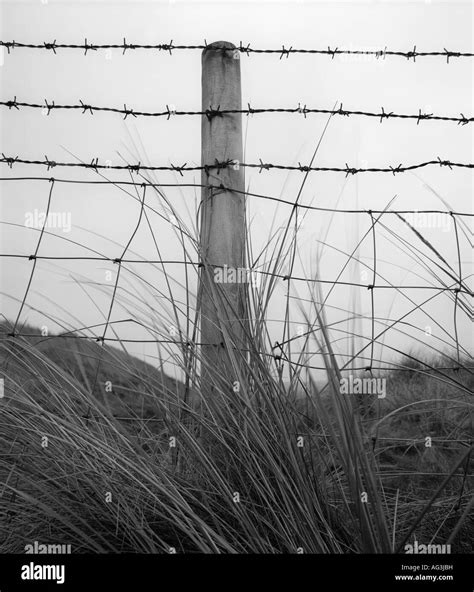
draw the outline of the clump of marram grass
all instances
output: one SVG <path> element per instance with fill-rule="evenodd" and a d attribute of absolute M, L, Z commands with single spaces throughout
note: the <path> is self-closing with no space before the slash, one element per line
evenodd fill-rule
<path fill-rule="evenodd" d="M 293 444 L 296 439 L 288 434 L 288 409 L 283 409 L 281 394 L 264 392 L 266 416 L 250 411 L 247 405 L 222 391 L 220 414 L 203 422 L 203 429 L 212 436 L 212 446 L 204 445 L 183 425 L 170 426 L 179 444 L 179 454 L 186 458 L 181 475 L 174 470 L 168 454 L 164 453 L 159 464 L 153 456 L 134 445 L 123 426 L 106 412 L 97 400 L 90 399 L 79 383 L 20 338 L 16 338 L 14 352 L 6 341 L 2 344 L 9 363 L 0 432 L 7 455 L 1 457 L 0 472 L 4 483 L 1 511 L 11 533 L 2 543 L 2 551 L 20 551 L 28 541 L 47 538 L 73 544 L 75 551 L 116 552 L 125 551 L 166 552 L 172 547 L 185 552 L 295 552 L 300 547 L 309 552 L 339 552 L 349 549 L 349 536 L 329 504 L 324 504 L 325 496 L 311 467 Z M 232 418 L 224 411 L 230 403 L 233 411 Z"/>
<path fill-rule="evenodd" d="M 6 525 L 1 551 L 21 551 L 30 540 L 48 540 L 73 544 L 74 552 L 169 552 L 172 547 L 180 552 L 307 552 L 370 552 L 391 551 L 389 528 L 392 511 L 397 511 L 397 536 L 404 534 L 423 509 L 403 494 L 397 496 L 397 508 L 392 508 L 393 477 L 384 478 L 380 458 L 389 451 L 380 428 L 376 446 L 369 440 L 346 398 L 335 387 L 328 398 L 320 395 L 315 384 L 306 385 L 315 417 L 310 422 L 287 396 L 284 384 L 271 379 L 265 361 L 253 358 L 251 373 L 257 378 L 236 392 L 216 380 L 220 399 L 207 402 L 205 413 L 183 404 L 167 415 L 166 433 L 176 438 L 177 458 L 163 445 L 151 452 L 147 442 L 160 436 L 150 427 L 138 435 L 116 418 L 74 378 L 23 339 L 2 340 L 2 357 L 8 365 L 0 429 L 3 449 L 9 452 L 0 459 L 0 474 L 3 482 L 0 510 Z M 451 504 L 453 494 L 438 497 L 435 509 L 437 517 Z M 403 449 L 390 462 L 393 471 L 402 469 Z M 155 391 L 156 402 L 167 408 L 166 394 Z M 366 491 L 371 501 L 363 502 L 359 495 Z M 460 500 L 467 500 L 467 487 Z M 185 410 L 188 420 L 181 421 Z"/>

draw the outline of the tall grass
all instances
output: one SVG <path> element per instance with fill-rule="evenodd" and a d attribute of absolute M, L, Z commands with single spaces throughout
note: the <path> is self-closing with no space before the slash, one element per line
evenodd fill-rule
<path fill-rule="evenodd" d="M 469 524 L 472 501 L 471 453 L 472 371 L 466 351 L 459 358 L 439 350 L 398 355 L 398 368 L 384 371 L 392 389 L 390 398 L 366 401 L 341 393 L 340 382 L 346 369 L 389 330 L 404 332 L 406 321 L 377 320 L 379 329 L 358 352 L 356 325 L 344 335 L 353 341 L 353 356 L 342 367 L 334 347 L 337 326 L 329 322 L 330 298 L 308 281 L 309 300 L 300 304 L 308 329 L 299 341 L 304 345 L 294 352 L 289 280 L 282 342 L 275 348 L 267 317 L 278 274 L 287 274 L 298 257 L 299 220 L 294 212 L 288 219 L 287 227 L 270 238 L 263 253 L 254 256 L 251 238 L 248 245 L 249 266 L 259 271 L 263 281 L 246 292 L 246 351 L 239 351 L 224 328 L 226 376 L 211 366 L 206 368 L 214 395 L 209 399 L 200 378 L 207 362 L 196 347 L 163 345 L 158 353 L 180 367 L 185 381 L 172 384 L 159 370 L 151 371 L 126 354 L 126 342 L 117 341 L 123 352 L 105 345 L 85 349 L 68 345 L 88 333 L 74 332 L 59 315 L 54 319 L 70 337 L 25 339 L 6 335 L 13 327 L 5 322 L 0 343 L 1 376 L 5 378 L 5 397 L 0 400 L 0 552 L 21 552 L 30 540 L 71 543 L 75 552 L 110 552 L 267 553 L 386 553 L 400 551 L 407 540 L 450 541 L 458 551 L 470 551 Z M 181 287 L 163 266 L 160 289 L 134 273 L 132 283 L 115 291 L 115 306 L 126 312 L 152 337 L 160 336 L 171 319 L 179 328 L 179 342 L 196 341 L 198 316 L 195 303 L 189 294 L 189 276 Z M 188 228 L 162 192 L 157 192 L 167 211 L 176 215 L 174 226 L 184 260 L 190 261 L 197 246 L 197 228 Z M 324 385 L 306 366 L 315 345 L 326 369 Z M 103 382 L 115 372 L 113 395 L 104 394 Z M 165 303 L 162 309 L 151 308 L 149 297 L 159 293 Z M 218 283 L 205 296 L 222 306 Z M 354 253 L 346 253 L 347 263 L 364 264 Z M 455 362 L 460 367 L 457 372 L 436 369 Z M 421 245 L 402 244 L 407 253 L 414 253 Z M 185 288 L 185 301 L 175 295 L 177 287 Z M 143 223 L 150 224 L 145 207 Z M 443 280 L 433 271 L 433 281 Z M 425 446 L 430 436 L 436 444 Z"/>

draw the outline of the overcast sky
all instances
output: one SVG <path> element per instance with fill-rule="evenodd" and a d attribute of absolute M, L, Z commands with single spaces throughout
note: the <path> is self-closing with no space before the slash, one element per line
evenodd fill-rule
<path fill-rule="evenodd" d="M 284 47 L 365 49 L 473 51 L 471 2 L 181 2 L 49 1 L 0 3 L 1 40 L 22 42 L 95 43 L 157 43 L 194 44 L 223 40 L 264 48 Z M 452 116 L 472 116 L 472 59 L 418 57 L 415 61 L 393 56 L 378 60 L 364 56 L 291 55 L 280 60 L 278 54 L 242 56 L 242 102 L 257 107 L 294 107 L 331 108 L 342 103 L 344 109 L 404 113 L 424 112 Z M 0 55 L 0 99 L 38 103 L 77 104 L 80 99 L 89 104 L 158 112 L 171 103 L 179 110 L 201 109 L 201 51 L 164 52 L 111 50 L 84 53 L 79 50 L 44 51 L 17 49 Z M 200 117 L 124 118 L 114 113 L 83 114 L 79 111 L 56 111 L 47 116 L 39 110 L 0 108 L 1 150 L 6 156 L 63 161 L 90 160 L 122 164 L 122 158 L 157 165 L 200 164 Z M 371 119 L 353 116 L 331 118 L 314 164 L 320 166 L 382 167 L 412 164 L 438 158 L 465 163 L 473 162 L 472 124 L 461 126 L 451 122 Z M 447 209 L 432 189 L 458 212 L 472 211 L 472 170 L 430 167 L 411 173 L 346 175 L 329 172 L 310 173 L 301 202 L 329 208 L 382 209 L 396 196 L 392 209 Z M 50 210 L 70 215 L 71 230 L 51 229 L 41 244 L 41 254 L 76 256 L 88 255 L 82 244 L 110 257 L 119 257 L 138 219 L 138 200 L 114 187 L 55 184 Z M 44 315 L 50 313 L 75 327 L 102 323 L 113 284 L 104 273 L 117 270 L 112 264 L 90 261 L 39 261 L 27 301 L 41 312 L 23 311 L 22 320 L 59 330 Z M 259 114 L 244 118 L 245 161 L 294 165 L 307 164 L 327 122 L 326 115 Z M 347 258 L 336 251 L 351 252 L 369 226 L 369 215 L 324 214 L 309 211 L 299 238 L 301 258 L 294 271 L 311 277 L 318 239 L 328 242 L 319 269 L 320 278 L 334 280 Z M 45 210 L 50 186 L 47 182 L 0 182 L 1 254 L 30 254 L 35 248 L 39 233 L 25 226 L 25 215 Z M 442 292 L 420 311 L 404 319 L 413 325 L 399 328 L 436 348 L 453 352 L 453 300 Z M 420 262 L 409 259 L 389 231 L 377 229 L 378 270 L 392 285 L 433 285 L 433 279 Z M 33 264 L 26 259 L 0 258 L 2 288 L 1 313 L 15 320 Z M 291 207 L 249 197 L 248 212 L 255 251 L 287 220 Z M 246 170 L 246 183 L 250 191 L 295 200 L 303 175 L 299 172 Z M 413 307 L 406 295 L 418 304 L 435 292 L 380 290 L 375 292 L 376 316 L 396 320 Z M 453 224 L 422 230 L 423 234 L 456 270 L 457 251 Z M 327 304 L 347 310 L 354 302 L 360 314 L 370 315 L 369 291 L 340 287 L 332 291 Z M 156 215 L 150 214 L 162 258 L 183 258 L 170 226 Z M 199 193 L 195 188 L 165 192 L 189 226 L 194 225 Z M 156 259 L 156 248 L 146 224 L 135 237 L 130 249 L 142 258 Z M 285 283 L 278 287 L 270 312 L 275 341 L 281 336 Z M 50 176 L 45 167 L 1 164 L 0 176 Z M 395 216 L 385 216 L 382 222 L 397 236 L 402 236 L 424 252 L 428 250 Z M 472 251 L 462 233 L 460 241 L 463 277 L 471 285 Z M 420 346 L 413 339 L 392 330 L 385 342 L 403 350 Z M 166 291 L 161 274 L 146 264 L 130 268 Z M 160 174 L 155 177 L 161 182 L 200 182 L 200 173 Z M 471 351 L 471 325 L 460 311 L 458 328 L 461 345 Z M 95 179 L 97 173 L 76 169 L 54 169 L 56 178 Z M 351 265 L 339 279 L 367 284 L 371 281 Z M 118 329 L 120 336 L 140 339 L 144 333 L 128 323 Z M 369 235 L 358 254 L 371 266 L 372 243 Z M 129 311 L 114 309 L 113 320 L 137 316 L 131 299 Z M 336 332 L 337 352 L 348 353 L 349 341 Z M 157 351 L 137 343 L 130 351 L 152 357 Z M 177 281 L 183 279 L 182 266 L 168 268 Z M 123 287 L 136 285 L 130 273 L 123 272 Z M 329 321 L 348 315 L 328 308 Z M 162 200 L 150 194 L 150 203 L 161 212 Z M 388 359 L 391 351 L 378 348 L 377 356 Z M 109 172 L 108 179 L 126 179 L 126 175 Z M 105 284 L 104 293 L 89 282 Z M 184 300 L 183 290 L 177 290 L 176 297 Z M 442 328 L 425 316 L 431 314 Z M 139 318 L 151 316 L 143 309 Z M 428 325 L 433 335 L 424 335 Z"/>

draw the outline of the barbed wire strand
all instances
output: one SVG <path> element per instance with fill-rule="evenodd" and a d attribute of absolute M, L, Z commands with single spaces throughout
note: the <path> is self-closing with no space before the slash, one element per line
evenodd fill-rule
<path fill-rule="evenodd" d="M 284 44 L 281 48 L 253 48 L 249 43 L 245 44 L 241 42 L 232 51 L 249 56 L 253 54 L 277 54 L 280 60 L 287 58 L 292 54 L 311 55 L 323 55 L 332 57 L 343 55 L 359 55 L 372 56 L 379 60 L 388 57 L 400 57 L 415 61 L 419 57 L 444 57 L 449 65 L 450 58 L 474 58 L 474 52 L 453 51 L 447 49 L 431 51 L 418 51 L 415 44 L 412 50 L 407 51 L 387 49 L 386 45 L 383 49 L 345 49 L 337 47 L 331 47 L 315 49 L 309 48 L 295 48 L 291 45 L 288 49 Z M 50 51 L 55 55 L 59 49 L 74 49 L 83 50 L 85 56 L 91 51 L 114 49 L 121 49 L 123 56 L 127 51 L 144 50 L 154 50 L 171 55 L 173 51 L 190 50 L 222 51 L 222 48 L 212 47 L 204 39 L 204 44 L 173 44 L 173 39 L 168 43 L 153 44 L 129 43 L 124 38 L 122 43 L 110 44 L 100 43 L 102 44 L 90 43 L 86 38 L 83 43 L 57 43 L 56 39 L 39 43 L 18 42 L 14 40 L 10 41 L 0 41 L 0 45 L 6 48 L 9 55 L 13 49 L 29 49 Z"/>
<path fill-rule="evenodd" d="M 231 159 L 224 161 L 216 161 L 212 164 L 189 166 L 185 163 L 181 166 L 171 164 L 158 166 L 144 165 L 140 163 L 123 165 L 99 164 L 99 158 L 93 158 L 90 163 L 84 162 L 61 162 L 50 160 L 45 155 L 45 160 L 33 160 L 16 157 L 9 157 L 3 153 L 0 162 L 6 164 L 11 168 L 16 164 L 37 165 L 46 166 L 48 171 L 56 167 L 65 167 L 82 168 L 96 171 L 106 169 L 128 171 L 137 174 L 141 171 L 174 171 L 182 175 L 184 171 L 201 171 L 218 170 L 234 167 L 257 168 L 260 173 L 265 170 L 278 170 L 299 171 L 304 173 L 311 172 L 337 172 L 344 173 L 348 176 L 360 173 L 390 173 L 394 175 L 430 166 L 448 167 L 449 169 L 458 168 L 474 169 L 474 163 L 460 163 L 440 158 L 406 166 L 401 165 L 384 167 L 367 167 L 363 168 L 351 167 L 346 163 L 346 167 L 328 167 L 297 165 L 285 165 L 270 163 L 265 163 L 260 159 L 260 163 L 241 163 Z"/>
<path fill-rule="evenodd" d="M 166 110 L 154 112 L 140 111 L 130 108 L 125 103 L 123 108 L 98 106 L 79 100 L 79 104 L 56 104 L 55 101 L 39 103 L 17 101 L 16 95 L 13 100 L 0 101 L 0 105 L 9 109 L 27 108 L 40 110 L 46 115 L 50 115 L 52 111 L 63 110 L 79 110 L 83 115 L 104 112 L 120 114 L 126 120 L 129 116 L 136 117 L 153 117 L 157 118 L 164 117 L 168 120 L 175 116 L 206 116 L 209 120 L 217 116 L 221 117 L 227 114 L 236 114 L 249 115 L 270 113 L 275 114 L 302 114 L 305 119 L 308 114 L 328 114 L 334 116 L 338 115 L 343 117 L 360 116 L 378 119 L 380 123 L 389 119 L 400 119 L 415 120 L 418 124 L 422 121 L 442 121 L 453 122 L 464 126 L 474 121 L 474 117 L 467 117 L 462 113 L 457 117 L 422 112 L 421 107 L 416 114 L 406 114 L 387 111 L 382 107 L 380 112 L 375 112 L 343 109 L 343 104 L 337 109 L 310 108 L 299 103 L 297 107 L 291 108 L 254 108 L 248 103 L 247 109 L 222 109 L 218 105 L 215 109 L 211 106 L 204 111 L 177 111 L 174 105 L 166 105 Z"/>

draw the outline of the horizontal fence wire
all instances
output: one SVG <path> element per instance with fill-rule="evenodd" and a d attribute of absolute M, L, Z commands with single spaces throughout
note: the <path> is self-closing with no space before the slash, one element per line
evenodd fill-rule
<path fill-rule="evenodd" d="M 334 172 L 345 173 L 346 176 L 361 173 L 387 173 L 396 174 L 433 166 L 446 167 L 450 169 L 459 168 L 474 169 L 474 163 L 460 163 L 437 157 L 437 159 L 409 165 L 400 164 L 396 166 L 389 165 L 385 167 L 367 167 L 363 168 L 351 167 L 346 163 L 346 167 L 328 167 L 301 165 L 289 165 L 266 163 L 259 159 L 260 163 L 242 163 L 232 159 L 201 165 L 190 166 L 186 163 L 180 166 L 176 165 L 144 165 L 140 163 L 123 165 L 100 164 L 98 158 L 94 158 L 89 162 L 62 162 L 51 160 L 46 156 L 44 160 L 33 160 L 17 157 L 8 157 L 3 152 L 0 162 L 12 168 L 15 164 L 38 165 L 46 166 L 48 170 L 57 167 L 71 167 L 88 169 L 96 171 L 101 170 L 121 170 L 139 174 L 140 171 L 172 171 L 177 172 L 181 175 L 185 172 L 205 171 L 218 170 L 237 167 L 252 168 L 258 169 L 259 173 L 270 170 L 280 170 L 297 171 L 305 173 L 310 172 Z"/>
<path fill-rule="evenodd" d="M 284 45 L 280 48 L 257 48 L 251 47 L 250 43 L 245 44 L 241 42 L 234 49 L 241 54 L 277 54 L 279 59 L 288 58 L 291 54 L 310 55 L 325 55 L 333 58 L 339 55 L 361 55 L 372 56 L 378 59 L 384 59 L 388 57 L 400 57 L 415 61 L 419 57 L 444 57 L 448 64 L 451 58 L 469 58 L 474 57 L 474 53 L 446 49 L 431 51 L 418 51 L 416 45 L 409 51 L 391 50 L 385 47 L 378 50 L 366 49 L 346 49 L 337 47 L 333 48 L 329 47 L 317 49 L 288 47 Z M 0 45 L 6 48 L 8 53 L 15 49 L 30 49 L 51 51 L 54 55 L 60 49 L 75 49 L 84 51 L 85 56 L 91 51 L 118 49 L 124 54 L 128 51 L 139 50 L 154 50 L 171 55 L 174 50 L 211 50 L 220 51 L 220 48 L 213 47 L 204 40 L 204 44 L 188 45 L 173 44 L 173 39 L 169 43 L 151 44 L 128 43 L 125 38 L 121 44 L 99 44 L 88 42 L 87 37 L 83 43 L 58 43 L 56 39 L 52 41 L 44 41 L 40 43 L 34 43 L 11 41 L 0 41 Z"/>
<path fill-rule="evenodd" d="M 335 213 L 354 214 L 369 213 L 380 214 L 439 214 L 448 216 L 469 217 L 474 217 L 474 213 L 449 210 L 429 209 L 385 209 L 381 210 L 373 209 L 352 209 L 321 207 L 283 199 L 275 196 L 253 193 L 249 191 L 243 191 L 233 187 L 222 184 L 218 186 L 210 184 L 190 183 L 156 183 L 148 181 L 141 182 L 117 180 L 103 180 L 91 179 L 87 180 L 79 179 L 68 179 L 52 177 L 0 177 L 0 182 L 5 181 L 39 181 L 63 183 L 65 184 L 125 186 L 140 187 L 145 186 L 155 188 L 197 188 L 218 189 L 242 194 L 248 197 L 253 197 L 265 200 L 275 201 L 299 209 Z"/>
<path fill-rule="evenodd" d="M 389 289 L 432 290 L 443 292 L 452 292 L 456 294 L 467 294 L 473 296 L 474 292 L 465 286 L 461 287 L 457 286 L 439 286 L 413 285 L 396 285 L 390 284 L 386 285 L 368 284 L 346 281 L 304 277 L 287 274 L 281 274 L 249 268 L 248 271 L 261 276 L 266 276 L 287 281 L 291 280 L 319 284 L 328 284 L 334 286 L 340 285 L 368 289 L 366 290 Z M 122 258 L 81 256 L 69 257 L 71 256 L 46 256 L 34 254 L 16 254 L 0 253 L 0 257 L 7 258 L 11 258 L 26 259 L 31 261 L 40 260 L 61 260 L 108 261 L 114 263 L 140 263 L 176 265 L 177 264 L 194 266 L 197 268 L 204 267 L 204 263 L 188 261 L 155 259 L 139 260 Z M 226 269 L 226 266 L 210 265 L 207 266 L 213 269 Z"/>
<path fill-rule="evenodd" d="M 53 111 L 64 110 L 72 110 L 79 111 L 83 114 L 93 114 L 97 112 L 108 112 L 123 115 L 125 120 L 128 116 L 137 117 L 165 117 L 168 121 L 174 116 L 205 116 L 209 119 L 228 114 L 236 114 L 249 115 L 270 113 L 295 114 L 301 114 L 306 118 L 306 114 L 322 114 L 347 117 L 352 116 L 361 116 L 379 119 L 380 123 L 389 119 L 400 119 L 415 120 L 418 124 L 422 121 L 441 121 L 454 122 L 460 125 L 466 125 L 474 121 L 474 117 L 466 117 L 462 112 L 459 117 L 432 114 L 423 112 L 420 108 L 417 114 L 404 114 L 386 110 L 382 106 L 380 112 L 374 112 L 343 109 L 343 104 L 337 109 L 312 108 L 298 103 L 298 107 L 278 108 L 254 108 L 248 103 L 247 109 L 222 109 L 218 105 L 215 109 L 211 106 L 204 111 L 177 111 L 174 105 L 167 105 L 165 110 L 154 112 L 140 111 L 127 107 L 125 103 L 123 108 L 92 105 L 79 99 L 79 104 L 56 104 L 55 101 L 40 103 L 18 101 L 16 96 L 12 100 L 0 101 L 0 106 L 18 110 L 22 108 L 37 109 L 49 116 Z"/>
<path fill-rule="evenodd" d="M 28 333 L 20 331 L 7 331 L 4 336 L 10 338 L 38 339 L 36 345 L 57 339 L 76 339 L 101 343 L 139 343 L 175 345 L 181 348 L 190 349 L 197 347 L 208 346 L 225 347 L 224 343 L 217 344 L 198 341 L 163 338 L 145 339 L 140 339 L 113 337 L 108 337 L 97 335 L 82 335 L 76 333 L 79 329 L 70 332 L 54 335 L 42 336 L 37 333 Z M 326 366 L 316 366 L 293 361 L 278 354 L 246 348 L 238 348 L 238 352 L 257 354 L 274 360 L 280 363 L 285 363 L 314 370 L 327 370 Z M 341 366 L 340 371 L 362 371 L 369 372 L 373 370 L 398 371 L 413 371 L 412 367 L 405 367 L 395 362 L 391 365 L 386 361 L 384 365 L 365 365 L 345 367 Z M 428 364 L 422 369 L 423 373 L 446 371 L 465 371 L 473 375 L 474 366 L 464 365 L 440 365 L 432 366 Z M 308 352 L 304 351 L 301 355 L 308 356 L 320 355 L 322 352 Z M 278 349 L 281 344 L 277 342 L 273 349 Z M 108 326 L 114 324 L 109 321 Z M 372 358 L 366 358 L 368 362 Z"/>
<path fill-rule="evenodd" d="M 70 334 L 60 334 L 41 338 L 37 345 L 54 339 L 78 339 L 98 343 L 116 343 L 172 345 L 191 351 L 196 347 L 209 346 L 216 346 L 216 344 L 210 343 L 164 339 L 138 339 Z M 326 371 L 328 367 L 306 363 L 298 362 L 288 358 L 282 358 L 282 356 L 264 351 L 258 351 L 254 349 L 238 348 L 239 352 L 257 355 L 271 359 L 280 365 L 286 363 L 291 366 L 318 371 Z M 382 365 L 372 364 L 368 365 L 340 366 L 339 371 L 344 372 L 365 372 L 370 373 L 374 371 L 387 372 L 414 372 L 413 368 L 390 365 L 388 361 Z M 474 366 L 460 365 L 427 366 L 416 370 L 424 374 L 451 372 L 457 373 L 461 371 L 473 375 Z M 16 332 L 10 332 L 5 335 L 11 339 L 22 338 L 27 339 L 40 338 L 39 334 Z M 304 356 L 320 354 L 320 352 L 314 353 L 303 352 Z M 223 343 L 218 347 L 224 347 Z"/>

